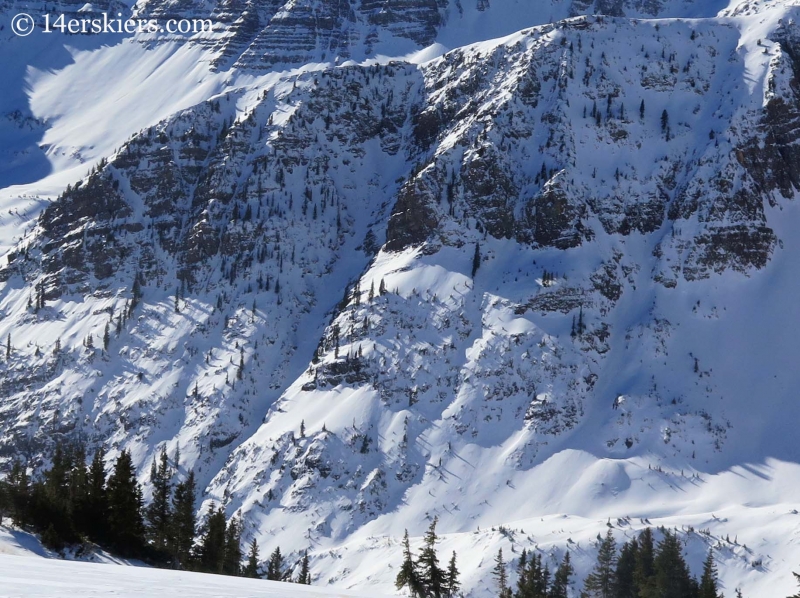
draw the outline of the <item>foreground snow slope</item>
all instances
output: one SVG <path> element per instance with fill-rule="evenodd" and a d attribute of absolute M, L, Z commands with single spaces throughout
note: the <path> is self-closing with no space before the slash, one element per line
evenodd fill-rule
<path fill-rule="evenodd" d="M 63 561 L 33 557 L 0 555 L 0 594 L 5 598 L 99 598 L 113 596 L 120 598 L 162 598 L 166 596 L 182 596 L 188 598 L 217 598 L 221 596 L 235 596 L 239 598 L 358 598 L 380 598 L 378 594 L 355 593 L 289 584 L 205 574 L 113 565 Z"/>

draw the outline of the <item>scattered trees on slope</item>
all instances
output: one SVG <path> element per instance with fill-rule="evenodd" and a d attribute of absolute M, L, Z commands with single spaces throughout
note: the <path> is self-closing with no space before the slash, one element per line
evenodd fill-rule
<path fill-rule="evenodd" d="M 707 554 L 700 583 L 691 574 L 682 553 L 681 544 L 676 533 L 663 528 L 659 530 L 663 536 L 662 540 L 654 547 L 654 533 L 648 528 L 637 537 L 624 543 L 618 555 L 614 538 L 610 530 L 600 543 L 596 565 L 585 580 L 581 598 L 722 598 L 718 586 L 716 565 L 711 551 Z"/>
<path fill-rule="evenodd" d="M 453 552 L 446 571 L 441 568 L 435 546 L 438 537 L 435 530 L 438 520 L 434 518 L 425 534 L 423 548 L 416 561 L 411 551 L 409 537 L 406 529 L 403 541 L 403 561 L 395 581 L 398 590 L 406 588 L 413 598 L 454 598 L 459 595 L 460 587 L 456 553 Z"/>
<path fill-rule="evenodd" d="M 86 541 L 93 542 L 123 557 L 141 559 L 155 566 L 257 578 L 264 575 L 259 567 L 258 543 L 253 539 L 245 564 L 241 548 L 242 524 L 237 518 L 227 521 L 223 509 L 212 504 L 199 526 L 195 516 L 196 486 L 194 474 L 191 470 L 179 477 L 164 449 L 153 463 L 150 472 L 152 498 L 146 507 L 131 453 L 123 450 L 118 456 L 108 477 L 105 470 L 106 453 L 98 448 L 87 468 L 85 450 L 81 444 L 65 446 L 57 444 L 50 458 L 50 467 L 32 480 L 25 466 L 16 460 L 7 478 L 0 482 L 0 515 L 10 514 L 15 524 L 39 534 L 44 546 L 59 551 Z M 299 562 L 301 573 L 294 581 L 280 549 L 276 548 L 271 557 L 266 574 L 268 579 L 312 584 L 307 552 Z"/>
<path fill-rule="evenodd" d="M 663 528 L 658 529 L 663 539 L 656 544 L 654 531 L 647 527 L 636 537 L 624 543 L 618 551 L 613 533 L 609 530 L 604 538 L 599 538 L 598 555 L 594 568 L 585 579 L 579 595 L 583 598 L 721 598 L 713 552 L 709 549 L 699 583 L 691 574 L 682 553 L 681 543 L 676 533 Z M 569 598 L 576 595 L 573 585 L 574 570 L 570 553 L 566 552 L 554 572 L 543 561 L 541 553 L 529 553 L 524 548 L 516 564 L 516 585 L 510 579 L 507 564 L 501 548 L 495 556 L 491 574 L 497 598 Z M 460 595 L 455 552 L 446 571 L 439 568 L 434 548 L 437 537 L 434 531 L 438 520 L 434 519 L 425 536 L 423 547 L 418 558 L 413 556 L 407 531 L 402 541 L 403 559 L 396 580 L 397 589 L 406 589 L 413 598 L 453 598 Z M 741 598 L 741 592 L 737 590 L 736 597 Z M 800 598 L 799 594 L 789 598 Z"/>

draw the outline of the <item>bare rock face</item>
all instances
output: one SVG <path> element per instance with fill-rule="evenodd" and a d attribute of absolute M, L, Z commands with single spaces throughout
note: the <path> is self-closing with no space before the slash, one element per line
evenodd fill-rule
<path fill-rule="evenodd" d="M 785 77 L 789 78 L 788 87 L 778 91 L 779 83 L 774 74 L 768 83 L 770 91 L 764 114 L 746 141 L 736 154 L 737 159 L 752 177 L 759 190 L 776 190 L 785 198 L 791 198 L 800 187 L 800 146 L 797 141 L 800 137 L 800 62 L 800 38 L 794 26 L 783 26 L 776 36 L 780 43 L 783 54 L 780 59 L 778 68 L 786 69 Z"/>
<path fill-rule="evenodd" d="M 346 60 L 354 52 L 370 55 L 381 38 L 406 39 L 422 47 L 432 44 L 443 22 L 448 4 L 447 0 L 412 0 L 372 1 L 335 0 L 321 3 L 314 0 L 303 0 L 287 4 L 278 0 L 223 0 L 215 2 L 211 9 L 195 0 L 148 0 L 137 5 L 138 14 L 151 18 L 209 17 L 217 26 L 216 35 L 210 39 L 197 39 L 196 43 L 211 45 L 219 53 L 214 63 L 217 68 L 227 69 L 233 66 L 238 69 L 262 71 L 277 65 L 296 65 L 317 61 Z"/>
<path fill-rule="evenodd" d="M 378 30 L 386 31 L 399 38 L 407 38 L 424 47 L 434 42 L 439 28 L 443 22 L 443 14 L 449 3 L 448 0 L 395 0 L 388 2 L 384 0 L 362 0 L 359 7 L 359 11 L 367 23 Z"/>
<path fill-rule="evenodd" d="M 430 190 L 425 188 L 423 182 L 408 184 L 400 193 L 395 204 L 387 232 L 387 240 L 386 249 L 394 251 L 398 251 L 410 246 L 420 245 L 428 241 L 437 229 L 437 220 L 434 211 L 429 208 Z"/>
<path fill-rule="evenodd" d="M 345 57 L 349 56 L 348 26 L 354 23 L 354 16 L 349 0 L 335 0 L 331 2 L 319 3 L 308 0 L 293 3 L 290 10 L 277 12 L 262 28 L 239 58 L 236 64 L 239 68 L 268 68 L 277 63 L 301 64 L 317 56 L 324 61 L 338 55 Z"/>

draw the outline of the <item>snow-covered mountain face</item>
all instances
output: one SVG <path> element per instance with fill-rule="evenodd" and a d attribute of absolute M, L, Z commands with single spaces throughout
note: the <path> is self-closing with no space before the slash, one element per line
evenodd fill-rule
<path fill-rule="evenodd" d="M 0 338 L 10 346 L 3 367 L 0 444 L 4 458 L 37 456 L 57 439 L 81 438 L 110 449 L 109 460 L 128 447 L 143 473 L 163 445 L 199 474 L 205 497 L 244 517 L 247 536 L 287 551 L 311 550 L 317 582 L 391 590 L 403 527 L 419 535 L 437 514 L 446 550 L 458 549 L 470 595 L 484 597 L 495 550 L 537 547 L 555 561 L 569 547 L 581 572 L 591 566 L 593 538 L 610 523 L 624 535 L 647 524 L 681 527 L 695 569 L 709 545 L 716 545 L 726 592 L 760 596 L 792 590 L 791 569 L 797 562 L 798 450 L 792 439 L 798 416 L 797 329 L 800 157 L 800 9 L 792 2 L 473 2 L 152 2 L 106 8 L 157 18 L 212 16 L 219 29 L 193 38 L 34 35 L 23 40 L 1 30 L 9 93 L 2 95 L 0 229 L 5 254 L 0 271 Z M 3 16 L 52 8 L 54 3 L 4 2 Z M 55 11 L 77 11 L 79 3 L 61 2 Z"/>

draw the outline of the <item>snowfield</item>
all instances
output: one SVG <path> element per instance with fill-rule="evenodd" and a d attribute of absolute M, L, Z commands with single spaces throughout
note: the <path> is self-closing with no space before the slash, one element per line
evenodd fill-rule
<path fill-rule="evenodd" d="M 169 596 L 179 596 L 187 598 L 219 598 L 223 597 L 250 598 L 381 598 L 376 593 L 355 593 L 275 582 L 205 574 L 147 568 L 44 559 L 33 557 L 0 555 L 0 595 L 4 598 L 98 598 L 114 596 L 120 598 L 163 598 Z"/>

